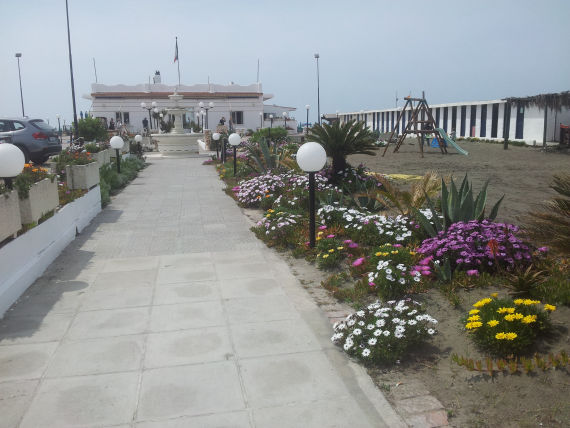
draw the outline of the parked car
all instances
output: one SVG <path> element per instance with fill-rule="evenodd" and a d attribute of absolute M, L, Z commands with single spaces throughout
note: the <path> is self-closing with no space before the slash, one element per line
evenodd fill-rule
<path fill-rule="evenodd" d="M 17 118 L 0 118 L 0 141 L 10 142 L 22 150 L 27 162 L 31 161 L 37 164 L 43 164 L 50 156 L 61 152 L 62 148 L 60 139 L 56 130 L 50 126 L 41 119 Z"/>

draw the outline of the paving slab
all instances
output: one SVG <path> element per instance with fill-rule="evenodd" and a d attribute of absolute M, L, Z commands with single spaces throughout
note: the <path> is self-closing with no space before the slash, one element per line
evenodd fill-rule
<path fill-rule="evenodd" d="M 352 363 L 330 342 L 331 328 L 329 320 L 305 290 L 281 256 L 256 239 L 250 229 L 251 221 L 225 192 L 214 168 L 201 165 L 202 158 L 170 158 L 157 156 L 132 184 L 124 189 L 62 253 L 7 314 L 0 325 L 0 427 L 162 427 L 169 428 L 182 427 L 400 427 L 407 426 L 373 384 L 363 368 Z M 440 421 L 432 408 L 409 408 L 405 415 L 414 425 L 420 419 L 434 423 Z"/>

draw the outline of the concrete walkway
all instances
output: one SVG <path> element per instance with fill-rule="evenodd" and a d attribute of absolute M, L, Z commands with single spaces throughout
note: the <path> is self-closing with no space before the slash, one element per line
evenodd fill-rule
<path fill-rule="evenodd" d="M 331 326 L 279 256 L 267 248 L 249 231 L 250 224 L 233 200 L 224 194 L 213 166 L 202 166 L 202 158 L 153 158 L 150 166 L 109 205 L 28 291 L 0 322 L 0 427 L 251 427 L 394 427 L 405 426 L 362 369 L 351 362 L 330 343 Z"/>

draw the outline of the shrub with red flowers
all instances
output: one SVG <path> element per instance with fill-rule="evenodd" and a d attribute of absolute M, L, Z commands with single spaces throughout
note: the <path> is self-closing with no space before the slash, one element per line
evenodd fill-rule
<path fill-rule="evenodd" d="M 424 240 L 417 252 L 432 258 L 433 263 L 440 266 L 449 263 L 451 271 L 460 270 L 466 271 L 470 275 L 475 275 L 481 272 L 493 272 L 500 268 L 511 270 L 515 267 L 529 265 L 532 259 L 530 247 L 515 235 L 520 229 L 512 224 L 497 223 L 486 220 L 480 221 L 474 220 L 466 223 L 460 222 L 452 224 L 446 231 L 442 231 L 435 237 Z"/>

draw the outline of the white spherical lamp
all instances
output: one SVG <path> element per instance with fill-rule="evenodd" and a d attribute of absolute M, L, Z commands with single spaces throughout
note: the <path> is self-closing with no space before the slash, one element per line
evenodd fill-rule
<path fill-rule="evenodd" d="M 124 142 L 122 138 L 119 136 L 113 136 L 110 140 L 110 144 L 113 149 L 120 149 L 124 146 Z"/>
<path fill-rule="evenodd" d="M 220 139 L 220 134 L 216 132 L 217 133 L 213 133 L 212 136 L 212 138 L 217 141 Z"/>
<path fill-rule="evenodd" d="M 141 108 L 146 108 L 146 103 L 145 102 L 141 102 Z"/>
<path fill-rule="evenodd" d="M 0 144 L 0 178 L 10 178 L 19 175 L 23 170 L 25 163 L 25 158 L 23 152 L 18 147 L 8 143 Z"/>
<path fill-rule="evenodd" d="M 229 143 L 233 146 L 237 146 L 241 143 L 241 139 L 240 135 L 236 133 L 232 133 L 229 137 L 228 139 Z"/>
<path fill-rule="evenodd" d="M 308 110 L 310 109 L 310 105 L 306 105 L 305 107 L 307 111 Z"/>
<path fill-rule="evenodd" d="M 153 108 L 157 107 L 157 104 L 154 100 L 151 104 L 151 105 Z"/>
<path fill-rule="evenodd" d="M 298 164 L 301 169 L 307 172 L 313 172 L 320 171 L 324 166 L 326 162 L 326 153 L 324 148 L 319 144 L 315 142 L 307 142 L 300 147 L 297 152 L 296 159 Z"/>
<path fill-rule="evenodd" d="M 214 102 L 209 102 L 209 107 L 212 108 L 214 107 Z"/>
<path fill-rule="evenodd" d="M 135 142 L 140 143 L 141 143 L 143 138 L 140 134 L 136 134 L 138 135 L 135 135 L 134 140 L 135 138 Z"/>
<path fill-rule="evenodd" d="M 199 102 L 199 104 L 198 104 L 200 108 L 203 108 L 204 107 L 204 103 L 203 102 Z"/>

